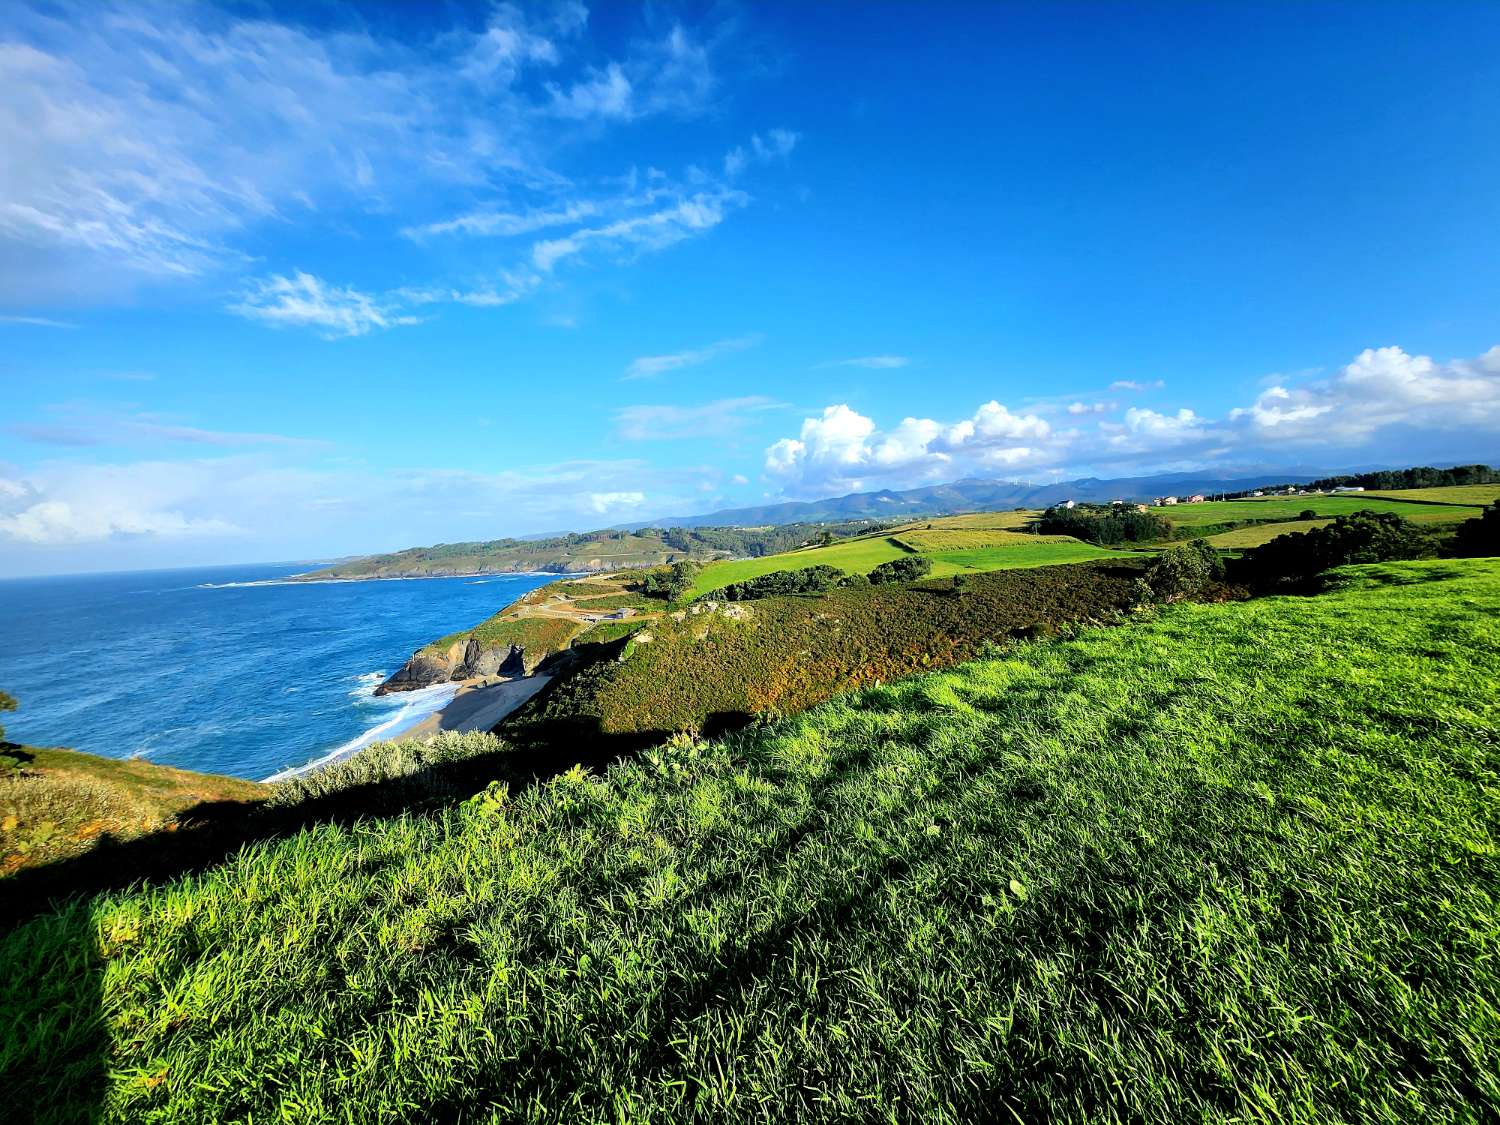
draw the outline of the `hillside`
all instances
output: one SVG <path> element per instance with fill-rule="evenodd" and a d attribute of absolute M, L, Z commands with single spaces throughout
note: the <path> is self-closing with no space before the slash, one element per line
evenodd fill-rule
<path fill-rule="evenodd" d="M 42 1120 L 297 1120 L 1125 1120 L 1476 1121 L 1500 1100 L 1494 947 L 1500 712 L 1500 559 L 1350 567 L 1331 594 L 1168 608 L 1125 625 L 1027 645 L 948 671 L 839 698 L 796 717 L 712 743 L 679 740 L 593 778 L 577 772 L 437 811 L 317 827 L 259 844 L 193 879 L 77 903 L 0 937 L 0 979 L 28 984 L 6 992 L 0 1068 L 12 1099 Z"/>
<path fill-rule="evenodd" d="M 298 576 L 305 581 L 458 576 L 519 572 L 589 573 L 663 565 L 683 558 L 702 559 L 764 555 L 792 549 L 825 533 L 836 536 L 868 532 L 872 521 L 857 520 L 825 526 L 800 524 L 774 527 L 712 527 L 598 531 L 530 539 L 510 539 L 438 545 L 356 558 Z"/>

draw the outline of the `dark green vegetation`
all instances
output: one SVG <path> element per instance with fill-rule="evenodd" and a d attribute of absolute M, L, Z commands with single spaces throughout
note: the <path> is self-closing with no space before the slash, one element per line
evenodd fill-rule
<path fill-rule="evenodd" d="M 867 577 L 871 585 L 880 585 L 915 581 L 929 574 L 933 568 L 931 560 L 919 555 L 912 555 L 881 563 L 870 571 Z"/>
<path fill-rule="evenodd" d="M 1500 483 L 1500 470 L 1483 463 L 1445 468 L 1418 467 L 1396 470 L 1383 470 L 1325 478 L 1311 482 L 1307 487 L 1321 489 L 1340 487 L 1358 487 L 1382 490 L 1406 490 L 1491 484 Z"/>
<path fill-rule="evenodd" d="M 1200 539 L 1167 548 L 1147 567 L 1143 581 L 1153 600 L 1168 602 L 1202 595 L 1214 584 L 1222 581 L 1227 573 L 1225 563 L 1215 548 L 1204 540 Z"/>
<path fill-rule="evenodd" d="M 818 596 L 773 597 L 743 604 L 700 603 L 650 622 L 619 651 L 561 678 L 501 725 L 500 733 L 520 745 L 556 747 L 560 752 L 599 738 L 628 751 L 681 731 L 716 731 L 737 727 L 758 716 L 793 713 L 842 691 L 949 665 L 976 655 L 985 645 L 1015 637 L 1048 634 L 1084 621 L 1112 619 L 1136 600 L 1141 563 L 1086 564 L 973 574 L 960 592 L 947 579 L 832 589 Z"/>
<path fill-rule="evenodd" d="M 1437 550 L 1431 534 L 1391 512 L 1364 511 L 1338 517 L 1326 526 L 1312 528 L 1305 533 L 1278 537 L 1247 552 L 1236 564 L 1233 577 L 1252 586 L 1264 589 L 1303 585 L 1329 569 L 1349 564 L 1414 559 L 1432 556 Z"/>
<path fill-rule="evenodd" d="M 867 519 L 820 525 L 802 523 L 771 527 L 645 528 L 637 531 L 607 530 L 527 540 L 510 539 L 439 545 L 350 560 L 303 576 L 307 580 L 464 575 L 536 571 L 587 572 L 662 565 L 686 558 L 756 557 L 796 548 L 825 534 L 837 537 L 867 532 L 878 526 Z"/>
<path fill-rule="evenodd" d="M 1461 524 L 1455 532 L 1453 543 L 1453 552 L 1460 557 L 1479 557 L 1500 555 L 1500 500 L 1497 500 L 1477 518 Z"/>
<path fill-rule="evenodd" d="M 673 602 L 682 597 L 691 589 L 699 571 L 698 565 L 690 561 L 680 561 L 669 566 L 649 571 L 642 576 L 639 585 L 641 592 L 647 596 Z"/>
<path fill-rule="evenodd" d="M 717 590 L 715 595 L 731 602 L 758 600 L 766 597 L 821 593 L 847 581 L 853 577 L 832 566 L 819 565 L 799 569 L 774 572 L 725 586 Z"/>
<path fill-rule="evenodd" d="M 0 690 L 0 713 L 9 712 L 15 712 L 18 708 L 18 704 L 15 698 Z M 0 725 L 0 744 L 4 744 L 4 727 Z"/>
<path fill-rule="evenodd" d="M 594 778 L 580 771 L 414 814 L 319 826 L 251 846 L 218 867 L 171 884 L 75 903 L 0 938 L 0 1065 L 11 1110 L 45 1121 L 979 1121 L 1482 1122 L 1500 1105 L 1497 814 L 1500 779 L 1500 561 L 1390 563 L 1341 571 L 1330 594 L 1186 605 L 851 696 L 711 744 L 679 739 Z"/>
<path fill-rule="evenodd" d="M 1073 508 L 1049 508 L 1037 521 L 1036 530 L 1042 534 L 1070 536 L 1083 541 L 1108 546 L 1147 542 L 1170 538 L 1173 526 L 1163 517 L 1150 511 L 1142 512 L 1129 505 L 1079 505 Z"/>

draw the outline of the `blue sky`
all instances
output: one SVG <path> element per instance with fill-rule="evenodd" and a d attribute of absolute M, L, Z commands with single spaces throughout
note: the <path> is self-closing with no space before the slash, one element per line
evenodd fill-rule
<path fill-rule="evenodd" d="M 21 2 L 0 16 L 0 575 L 313 557 L 560 529 L 977 475 L 1037 480 L 1186 468 L 1326 467 L 1500 458 L 1500 8 L 1492 4 L 1186 5 L 341 5 Z"/>

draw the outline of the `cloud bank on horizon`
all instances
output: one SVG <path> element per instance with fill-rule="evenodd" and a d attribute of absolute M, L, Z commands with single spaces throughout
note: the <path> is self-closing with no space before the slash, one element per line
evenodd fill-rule
<path fill-rule="evenodd" d="M 1500 153 L 1490 141 L 1500 90 L 1467 46 L 1500 29 L 1500 11 L 1332 10 L 1317 25 L 1218 5 L 1175 14 L 1172 34 L 1128 11 L 1091 11 L 1098 34 L 1081 39 L 1069 10 L 934 5 L 918 27 L 899 8 L 862 7 L 857 38 L 844 8 L 480 2 L 467 5 L 234 5 L 206 0 L 19 0 L 0 11 L 0 154 L 0 226 L 0 574 L 315 557 L 532 533 L 975 476 L 1025 479 L 1500 459 Z M 1382 159 L 1390 120 L 1415 120 L 1423 158 L 1352 175 Z M 1244 63 L 1234 74 L 1179 64 L 1229 41 Z M 1370 42 L 1415 45 L 1376 76 L 1365 67 Z M 1327 62 L 1316 81 L 1286 83 L 1311 51 Z"/>

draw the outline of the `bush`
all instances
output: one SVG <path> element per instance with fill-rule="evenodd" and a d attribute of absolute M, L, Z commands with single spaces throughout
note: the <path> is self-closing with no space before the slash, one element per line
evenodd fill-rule
<path fill-rule="evenodd" d="M 18 707 L 17 701 L 7 693 L 0 691 L 0 713 L 16 711 Z M 0 742 L 4 742 L 5 738 L 5 731 L 3 726 L 0 726 Z"/>
<path fill-rule="evenodd" d="M 1236 576 L 1249 584 L 1264 588 L 1304 583 L 1331 568 L 1351 564 L 1419 559 L 1433 555 L 1433 542 L 1425 532 L 1400 516 L 1387 512 L 1361 511 L 1337 517 L 1331 524 L 1305 532 L 1286 534 L 1245 553 L 1236 568 Z"/>
<path fill-rule="evenodd" d="M 728 585 L 717 591 L 718 595 L 729 601 L 747 601 L 773 596 L 820 593 L 840 584 L 844 574 L 836 568 L 824 564 L 792 571 L 775 572 Z"/>
<path fill-rule="evenodd" d="M 1481 512 L 1480 516 L 1460 524 L 1453 539 L 1453 553 L 1461 557 L 1484 557 L 1500 555 L 1500 499 Z"/>
<path fill-rule="evenodd" d="M 880 564 L 870 571 L 868 575 L 869 582 L 874 585 L 913 581 L 927 575 L 931 569 L 930 559 L 917 555 L 911 555 Z"/>
<path fill-rule="evenodd" d="M 844 575 L 838 582 L 839 588 L 860 588 L 870 586 L 870 580 L 866 575 L 858 573 Z"/>
<path fill-rule="evenodd" d="M 1199 593 L 1212 583 L 1225 577 L 1225 565 L 1217 550 L 1203 540 L 1194 540 L 1188 543 L 1166 549 L 1147 570 L 1143 580 L 1149 588 L 1152 600 L 1173 601 Z"/>
<path fill-rule="evenodd" d="M 1297 518 L 1301 521 L 1308 521 L 1320 518 L 1318 514 L 1314 509 L 1304 509 L 1299 514 Z"/>

